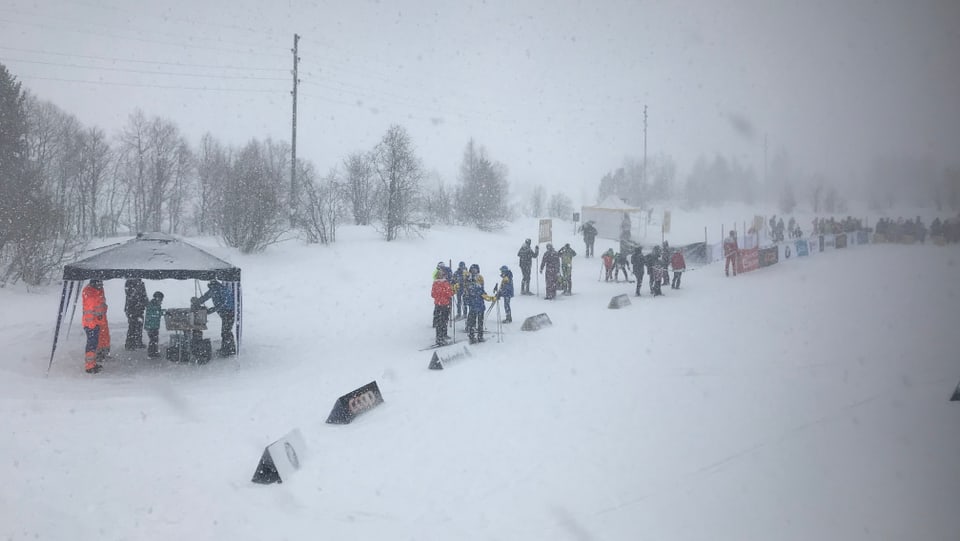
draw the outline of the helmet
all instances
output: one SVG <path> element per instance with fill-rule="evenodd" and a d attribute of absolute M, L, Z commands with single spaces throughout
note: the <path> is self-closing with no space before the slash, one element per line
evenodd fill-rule
<path fill-rule="evenodd" d="M 478 264 L 471 264 L 469 268 L 469 271 L 472 272 L 476 271 L 478 273 L 480 272 L 480 268 Z"/>
<path fill-rule="evenodd" d="M 505 273 L 509 272 L 509 268 L 505 265 L 504 265 L 499 268 L 501 273 Z"/>
<path fill-rule="evenodd" d="M 436 268 L 439 269 L 443 269 L 444 267 L 444 263 L 443 261 L 439 261 L 437 264 Z"/>
<path fill-rule="evenodd" d="M 553 247 L 552 243 L 547 243 L 546 248 L 548 250 L 552 250 L 553 248 Z"/>
<path fill-rule="evenodd" d="M 460 261 L 458 265 L 458 268 L 465 268 L 466 266 L 465 262 L 464 261 Z"/>
<path fill-rule="evenodd" d="M 153 294 L 153 298 L 162 301 L 164 297 L 164 295 L 162 292 L 158 291 Z"/>
<path fill-rule="evenodd" d="M 528 245 L 532 243 L 531 239 L 527 238 L 528 239 L 525 239 L 524 243 Z"/>
<path fill-rule="evenodd" d="M 89 285 L 95 287 L 102 287 L 103 285 L 102 280 L 98 279 L 92 279 L 89 281 Z"/>

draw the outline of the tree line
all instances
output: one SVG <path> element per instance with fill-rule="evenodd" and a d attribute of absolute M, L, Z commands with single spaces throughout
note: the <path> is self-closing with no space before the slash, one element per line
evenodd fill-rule
<path fill-rule="evenodd" d="M 225 145 L 209 132 L 193 146 L 173 121 L 138 110 L 130 114 L 124 127 L 113 137 L 96 127 L 87 127 L 55 105 L 32 96 L 6 67 L 0 63 L 0 285 L 20 281 L 37 285 L 52 279 L 64 264 L 95 238 L 150 231 L 181 235 L 213 235 L 245 253 L 258 252 L 282 238 L 301 238 L 314 244 L 336 242 L 337 225 L 347 220 L 376 227 L 388 242 L 432 222 L 469 224 L 484 229 L 497 228 L 509 218 L 507 167 L 491 158 L 483 146 L 470 139 L 466 145 L 457 186 L 449 191 L 442 182 L 426 187 L 424 169 L 407 129 L 395 124 L 372 149 L 352 153 L 322 176 L 309 161 L 298 159 L 295 165 L 297 193 L 292 196 L 291 148 L 288 142 L 254 138 L 240 147 Z"/>

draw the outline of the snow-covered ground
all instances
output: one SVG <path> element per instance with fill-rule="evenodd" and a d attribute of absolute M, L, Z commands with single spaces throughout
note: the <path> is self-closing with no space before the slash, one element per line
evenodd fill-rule
<path fill-rule="evenodd" d="M 550 301 L 537 297 L 515 297 L 513 323 L 443 371 L 427 370 L 432 351 L 417 351 L 432 342 L 430 283 L 436 261 L 479 263 L 490 290 L 503 263 L 521 277 L 515 255 L 524 238 L 536 238 L 536 221 L 522 220 L 497 233 L 437 226 L 423 235 L 386 244 L 369 228 L 343 227 L 332 247 L 280 244 L 259 255 L 243 256 L 203 239 L 192 241 L 243 268 L 244 329 L 242 355 L 203 366 L 179 365 L 123 352 L 122 281 L 106 282 L 115 356 L 96 377 L 82 373 L 83 335 L 78 318 L 45 377 L 60 286 L 34 291 L 0 288 L 0 419 L 0 539 L 138 539 L 683 540 L 958 539 L 960 528 L 960 403 L 947 401 L 960 378 L 960 247 L 870 245 L 795 259 L 736 278 L 726 278 L 717 263 L 686 273 L 682 289 L 654 299 L 646 292 L 622 310 L 607 309 L 611 296 L 632 292 L 632 284 L 599 282 L 599 259 L 587 259 L 570 223 L 554 225 L 555 245 L 569 241 L 581 255 L 574 262 L 574 295 Z M 283 483 L 265 486 L 250 482 L 263 447 L 297 427 L 309 447 L 301 470 Z M 376 379 L 386 402 L 345 426 L 324 423 L 338 397 Z M 185 306 L 194 282 L 147 282 L 148 293 L 164 290 L 166 307 Z M 673 244 L 702 240 L 702 227 L 721 228 L 712 216 L 670 239 Z M 554 325 L 536 332 L 520 332 L 523 318 L 547 312 Z M 599 240 L 597 254 L 614 244 Z"/>

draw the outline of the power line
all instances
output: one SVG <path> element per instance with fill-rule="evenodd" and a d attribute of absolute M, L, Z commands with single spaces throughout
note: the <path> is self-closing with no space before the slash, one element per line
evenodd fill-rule
<path fill-rule="evenodd" d="M 31 26 L 53 31 L 65 31 L 96 36 L 104 38 L 117 39 L 141 42 L 184 48 L 198 49 L 239 54 L 253 55 L 286 58 L 284 55 L 247 50 L 243 50 L 197 45 L 180 42 L 174 42 L 104 33 L 95 32 L 68 27 L 58 26 L 53 26 L 45 24 L 20 21 L 13 21 L 6 19 L 0 19 L 0 23 L 5 23 L 15 25 L 20 25 Z"/>
<path fill-rule="evenodd" d="M 256 71 L 279 72 L 285 73 L 289 70 L 278 68 L 250 67 L 229 65 L 199 64 L 172 62 L 149 60 L 127 59 L 123 58 L 76 54 L 42 50 L 0 46 L 0 49 L 28 53 L 57 56 L 72 58 L 79 58 L 108 61 L 111 62 L 122 62 L 153 65 L 163 65 L 193 68 L 214 69 L 226 69 Z"/>
<path fill-rule="evenodd" d="M 64 78 L 37 76 L 18 74 L 18 78 L 22 79 L 54 81 L 107 86 L 137 87 L 144 88 L 187 90 L 223 92 L 258 93 L 283 94 L 289 91 L 286 90 L 224 88 L 195 87 L 175 85 L 146 84 L 106 81 L 94 81 Z"/>
<path fill-rule="evenodd" d="M 220 75 L 212 75 L 156 71 L 97 66 L 86 66 L 73 64 L 28 60 L 12 58 L 7 58 L 6 61 L 15 62 L 63 67 L 104 71 L 139 73 L 143 74 L 206 78 L 242 80 L 284 81 L 287 79 L 274 77 L 263 77 Z"/>

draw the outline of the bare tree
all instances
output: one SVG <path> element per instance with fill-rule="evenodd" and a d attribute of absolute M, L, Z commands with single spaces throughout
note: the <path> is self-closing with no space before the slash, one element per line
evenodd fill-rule
<path fill-rule="evenodd" d="M 539 184 L 534 187 L 529 199 L 529 206 L 530 216 L 536 218 L 544 216 L 544 211 L 546 207 L 546 203 L 547 197 L 545 188 Z"/>
<path fill-rule="evenodd" d="M 369 225 L 373 215 L 377 189 L 373 157 L 370 153 L 362 152 L 355 152 L 344 159 L 345 183 L 350 202 L 355 225 Z"/>
<path fill-rule="evenodd" d="M 218 218 L 218 226 L 227 245 L 238 248 L 245 253 L 259 252 L 278 240 L 285 231 L 288 222 L 284 214 L 287 208 L 283 201 L 283 191 L 288 184 L 270 174 L 269 145 L 252 140 L 238 154 L 227 182 L 224 187 L 223 202 Z"/>
<path fill-rule="evenodd" d="M 380 201 L 381 219 L 384 237 L 388 241 L 396 240 L 399 232 L 412 226 L 413 207 L 419 192 L 420 183 L 422 176 L 422 169 L 419 159 L 415 156 L 413 146 L 409 136 L 405 129 L 398 125 L 392 125 L 373 151 L 373 164 L 382 189 L 382 197 Z"/>
<path fill-rule="evenodd" d="M 327 244 L 336 241 L 336 232 L 338 224 L 346 212 L 349 188 L 339 181 L 339 174 L 335 169 L 330 171 L 326 178 L 316 181 L 312 166 L 298 159 L 298 178 L 303 180 L 306 201 L 301 206 L 304 213 L 302 223 L 303 228 L 309 242 Z"/>
<path fill-rule="evenodd" d="M 196 159 L 197 177 L 194 205 L 194 219 L 197 230 L 200 234 L 213 233 L 216 228 L 216 218 L 220 213 L 223 202 L 222 195 L 231 171 L 231 159 L 229 151 L 222 146 L 211 134 L 207 133 L 202 137 Z"/>
<path fill-rule="evenodd" d="M 564 194 L 559 192 L 550 196 L 549 202 L 547 207 L 548 215 L 553 218 L 566 219 L 571 219 L 573 212 L 573 207 L 571 199 Z"/>

